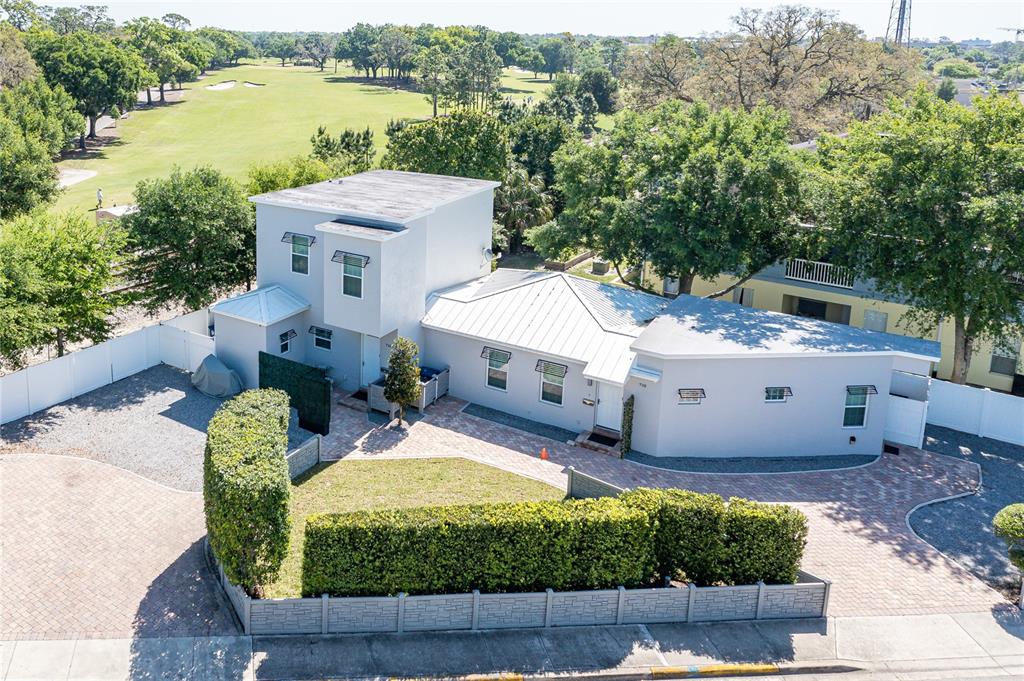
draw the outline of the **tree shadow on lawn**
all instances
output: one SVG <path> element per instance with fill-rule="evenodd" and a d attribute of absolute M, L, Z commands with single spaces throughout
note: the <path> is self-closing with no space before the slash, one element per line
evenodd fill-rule
<path fill-rule="evenodd" d="M 68 149 L 61 153 L 60 161 L 67 161 L 74 160 L 79 161 L 105 159 L 107 158 L 106 149 L 109 147 L 119 147 L 126 143 L 118 136 L 99 135 L 94 139 L 86 139 L 86 148 L 84 151 L 78 148 L 76 140 L 74 149 Z"/>
<path fill-rule="evenodd" d="M 406 81 L 398 79 L 380 78 L 375 79 L 358 76 L 329 75 L 323 79 L 326 83 L 337 84 L 353 84 L 365 86 L 360 90 L 364 92 L 386 91 L 403 91 L 423 94 L 423 90 L 415 80 Z"/>

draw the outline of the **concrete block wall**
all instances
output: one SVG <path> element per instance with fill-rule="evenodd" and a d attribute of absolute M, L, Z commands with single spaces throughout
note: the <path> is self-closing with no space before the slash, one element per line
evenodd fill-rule
<path fill-rule="evenodd" d="M 479 593 L 390 597 L 314 598 L 253 600 L 224 579 L 223 583 L 247 634 L 288 634 L 476 630 L 678 622 L 694 622 L 823 617 L 827 615 L 829 583 L 816 580 L 790 585 L 759 585 L 726 587 L 700 587 L 597 590 L 590 591 L 483 594 Z"/>
<path fill-rule="evenodd" d="M 288 465 L 290 478 L 293 480 L 320 462 L 320 455 L 321 435 L 315 435 L 310 438 L 294 449 L 287 453 L 286 458 Z"/>
<path fill-rule="evenodd" d="M 624 489 L 578 471 L 569 466 L 568 473 L 567 493 L 570 498 L 597 498 L 611 496 L 617 496 Z"/>

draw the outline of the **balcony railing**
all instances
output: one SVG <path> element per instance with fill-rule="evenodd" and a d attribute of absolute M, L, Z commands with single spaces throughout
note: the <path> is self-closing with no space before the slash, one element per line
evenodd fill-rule
<path fill-rule="evenodd" d="M 848 269 L 828 263 L 801 259 L 788 259 L 786 263 L 785 278 L 848 289 L 853 289 L 854 277 Z"/>

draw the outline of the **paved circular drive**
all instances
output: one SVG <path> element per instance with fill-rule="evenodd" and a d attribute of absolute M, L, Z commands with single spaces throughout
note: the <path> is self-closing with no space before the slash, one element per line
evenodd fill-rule
<path fill-rule="evenodd" d="M 202 538 L 205 532 L 201 495 L 170 489 L 127 471 L 103 463 L 70 457 L 30 454 L 0 454 L 0 612 L 0 640 L 11 639 L 185 636 L 238 633 L 233 616 L 205 562 Z"/>

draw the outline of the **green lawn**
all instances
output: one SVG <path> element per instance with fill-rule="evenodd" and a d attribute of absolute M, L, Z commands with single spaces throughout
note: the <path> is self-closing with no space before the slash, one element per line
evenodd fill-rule
<path fill-rule="evenodd" d="M 280 67 L 277 62 L 265 62 L 212 71 L 206 79 L 189 84 L 182 102 L 132 112 L 129 118 L 118 122 L 119 139 L 85 157 L 66 160 L 60 165 L 98 171 L 97 176 L 68 188 L 57 203 L 58 210 L 94 208 L 96 188 L 103 187 L 106 205 L 128 203 L 138 180 L 166 175 L 175 164 L 186 168 L 207 163 L 242 181 L 249 165 L 255 162 L 276 160 L 309 152 L 309 139 L 319 125 L 326 125 L 335 133 L 346 127 L 361 128 L 368 126 L 374 131 L 377 148 L 382 151 L 386 143 L 384 128 L 390 119 L 430 116 L 431 108 L 423 94 L 367 83 L 353 78 L 354 72 L 342 66 L 336 75 L 331 67 L 322 72 L 309 67 Z M 532 75 L 508 69 L 503 77 L 504 93 L 515 98 L 536 97 L 548 87 L 546 78 L 534 79 Z M 238 81 L 234 88 L 216 91 L 205 88 L 227 80 Z M 243 80 L 267 84 L 261 88 L 243 87 Z"/>
<path fill-rule="evenodd" d="M 464 459 L 407 459 L 374 461 L 343 461 L 321 464 L 293 482 L 291 507 L 292 531 L 289 552 L 277 582 L 268 588 L 267 598 L 301 597 L 301 576 L 305 517 L 318 512 L 344 512 L 374 508 L 394 508 L 451 504 L 484 503 L 535 500 L 555 500 L 564 498 L 564 491 L 543 483 Z"/>

